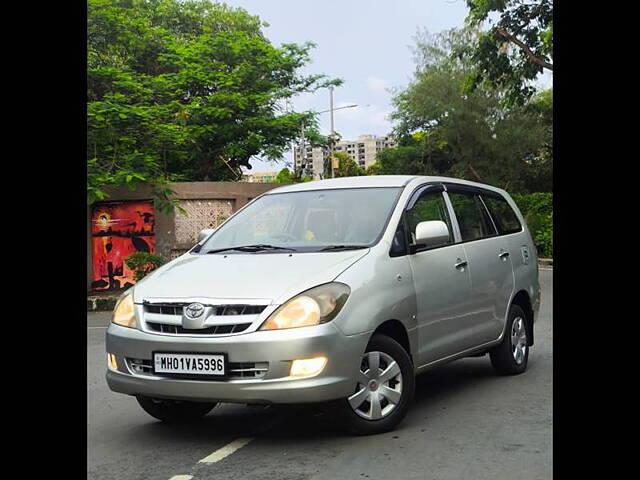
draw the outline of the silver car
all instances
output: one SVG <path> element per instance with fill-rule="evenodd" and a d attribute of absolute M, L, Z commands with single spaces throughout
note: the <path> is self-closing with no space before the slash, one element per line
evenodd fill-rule
<path fill-rule="evenodd" d="M 106 379 L 112 391 L 135 396 L 145 412 L 163 421 L 191 420 L 206 414 L 220 401 L 253 404 L 322 402 L 330 406 L 344 428 L 357 435 L 389 431 L 406 416 L 415 388 L 415 375 L 435 366 L 464 357 L 487 354 L 498 374 L 520 374 L 526 369 L 540 298 L 536 249 L 524 220 L 512 198 L 500 188 L 452 178 L 416 176 L 371 176 L 333 179 L 285 186 L 260 195 L 213 231 L 203 231 L 194 249 L 156 270 L 120 297 L 106 335 L 108 368 Z"/>

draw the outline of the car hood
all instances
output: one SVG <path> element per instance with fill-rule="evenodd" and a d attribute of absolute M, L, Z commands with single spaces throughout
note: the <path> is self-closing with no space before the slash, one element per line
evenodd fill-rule
<path fill-rule="evenodd" d="M 223 254 L 210 254 L 200 255 L 186 254 L 161 267 L 136 284 L 134 288 L 134 301 L 139 304 L 145 300 L 154 300 L 171 299 L 176 301 L 229 300 L 265 300 L 272 304 L 280 304 L 298 293 L 314 286 L 332 281 L 341 273 L 366 255 L 369 249 L 338 252 L 294 253 Z"/>

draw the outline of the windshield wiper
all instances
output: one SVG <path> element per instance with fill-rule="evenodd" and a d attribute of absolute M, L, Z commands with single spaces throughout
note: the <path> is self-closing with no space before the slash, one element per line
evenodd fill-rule
<path fill-rule="evenodd" d="M 223 248 L 210 250 L 206 252 L 208 254 L 235 250 L 240 251 L 253 252 L 257 252 L 269 250 L 278 250 L 297 251 L 296 249 L 287 247 L 283 247 L 266 244 L 253 244 L 255 245 L 250 245 L 230 247 Z"/>
<path fill-rule="evenodd" d="M 336 245 L 332 246 L 325 247 L 319 250 L 320 251 L 331 251 L 348 250 L 363 249 L 368 248 L 367 246 L 357 245 Z"/>

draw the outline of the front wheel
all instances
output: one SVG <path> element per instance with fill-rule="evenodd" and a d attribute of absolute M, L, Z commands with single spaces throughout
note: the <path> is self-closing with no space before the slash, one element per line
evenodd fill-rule
<path fill-rule="evenodd" d="M 381 433 L 392 430 L 406 415 L 415 390 L 415 379 L 412 362 L 409 355 L 399 343 L 386 335 L 374 334 L 361 360 L 356 386 L 352 395 L 336 402 L 336 410 L 342 427 L 350 433 L 358 435 L 365 435 Z"/>
<path fill-rule="evenodd" d="M 215 407 L 218 403 L 204 402 L 194 402 L 170 400 L 159 399 L 143 396 L 135 396 L 138 402 L 145 412 L 157 419 L 167 423 L 188 422 L 199 418 L 205 415 Z"/>

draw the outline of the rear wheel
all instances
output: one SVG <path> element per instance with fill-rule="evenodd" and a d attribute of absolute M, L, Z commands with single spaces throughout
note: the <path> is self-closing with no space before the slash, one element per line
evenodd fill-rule
<path fill-rule="evenodd" d="M 511 305 L 505 331 L 505 335 L 501 343 L 490 351 L 490 358 L 494 369 L 498 374 L 505 375 L 510 375 L 519 374 L 525 371 L 527 367 L 529 351 L 527 333 L 526 316 L 522 308 L 517 305 Z"/>
<path fill-rule="evenodd" d="M 336 402 L 337 414 L 343 428 L 356 435 L 366 435 L 386 432 L 394 428 L 406 415 L 415 390 L 415 380 L 412 362 L 408 354 L 400 344 L 386 335 L 374 334 L 361 360 L 357 381 L 352 395 Z"/>
<path fill-rule="evenodd" d="M 136 396 L 137 401 L 146 412 L 153 417 L 164 422 L 170 423 L 185 422 L 195 420 L 205 415 L 214 408 L 218 404 L 215 402 L 195 402 L 172 400 L 159 399 L 143 396 Z"/>

